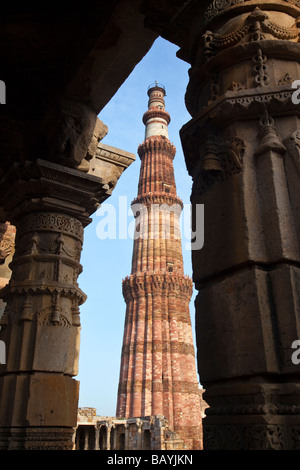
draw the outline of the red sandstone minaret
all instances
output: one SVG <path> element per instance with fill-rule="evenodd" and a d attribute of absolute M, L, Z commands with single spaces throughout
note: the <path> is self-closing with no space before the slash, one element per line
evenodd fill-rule
<path fill-rule="evenodd" d="M 133 252 L 131 275 L 123 281 L 123 294 L 127 305 L 118 395 L 117 417 L 135 417 L 163 415 L 167 418 L 171 429 L 180 434 L 189 448 L 201 449 L 202 428 L 199 391 L 189 310 L 189 304 L 192 293 L 192 280 L 184 275 L 179 220 L 182 209 L 182 202 L 177 196 L 174 176 L 173 161 L 176 151 L 175 146 L 168 140 L 168 125 L 171 117 L 166 110 L 164 101 L 165 91 L 164 87 L 156 83 L 148 88 L 148 110 L 142 118 L 146 128 L 144 141 L 138 148 L 141 164 L 137 198 L 133 201 L 132 206 L 136 219 L 136 229 Z"/>

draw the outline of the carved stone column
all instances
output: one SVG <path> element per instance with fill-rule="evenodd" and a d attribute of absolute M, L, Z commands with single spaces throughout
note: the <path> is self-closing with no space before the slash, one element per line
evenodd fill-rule
<path fill-rule="evenodd" d="M 138 450 L 142 450 L 142 424 L 143 426 L 142 420 L 141 422 L 139 418 L 137 419 L 136 420 L 136 426 L 137 430 L 136 439 L 136 449 Z"/>
<path fill-rule="evenodd" d="M 106 450 L 111 450 L 111 435 L 112 427 L 113 427 L 112 423 L 107 423 L 106 426 L 107 430 L 106 439 Z"/>
<path fill-rule="evenodd" d="M 1 185 L 1 206 L 5 209 L 4 214 L 16 228 L 15 254 L 11 263 L 12 275 L 9 283 L 1 292 L 2 299 L 7 303 L 1 322 L 0 339 L 5 342 L 7 351 L 7 364 L 0 366 L 0 449 L 72 449 L 72 439 L 73 429 L 76 425 L 78 400 L 78 382 L 72 378 L 77 374 L 80 326 L 79 307 L 85 300 L 85 295 L 78 286 L 77 279 L 82 269 L 80 262 L 84 228 L 90 221 L 89 217 L 96 209 L 99 203 L 107 198 L 111 191 L 99 178 L 49 162 L 38 160 L 37 162 L 16 166 L 7 174 Z"/>
<path fill-rule="evenodd" d="M 96 450 L 100 450 L 99 442 L 100 430 L 98 426 L 95 426 L 95 445 L 94 449 Z"/>
<path fill-rule="evenodd" d="M 89 450 L 89 426 L 84 426 L 84 449 L 82 450 Z"/>
<path fill-rule="evenodd" d="M 125 446 L 124 450 L 129 450 L 129 426 L 127 422 L 126 422 L 124 426 L 125 426 Z"/>
<path fill-rule="evenodd" d="M 180 131 L 189 172 L 193 179 L 192 204 L 205 204 L 205 240 L 203 249 L 193 252 L 193 277 L 199 292 L 196 302 L 197 351 L 200 380 L 206 390 L 204 397 L 209 406 L 204 422 L 204 449 L 300 449 L 300 368 L 291 361 L 293 341 L 300 338 L 300 221 L 299 217 L 300 197 L 299 107 L 292 102 L 292 82 L 300 77 L 300 55 L 299 32 L 300 1 L 296 0 L 269 1 L 237 0 L 191 2 L 180 19 L 183 25 L 190 19 L 189 36 L 178 55 L 192 64 L 185 102 L 193 118 Z"/>
<path fill-rule="evenodd" d="M 8 283 L 11 276 L 11 271 L 9 267 L 14 252 L 15 236 L 15 227 L 8 222 L 0 223 L 0 290 Z M 5 308 L 5 303 L 0 298 L 0 320 L 2 316 Z"/>

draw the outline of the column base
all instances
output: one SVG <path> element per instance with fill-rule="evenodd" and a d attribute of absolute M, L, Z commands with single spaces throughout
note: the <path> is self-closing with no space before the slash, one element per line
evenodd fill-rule
<path fill-rule="evenodd" d="M 70 377 L 60 374 L 56 374 L 35 372 L 31 374 L 9 374 L 0 378 L 0 387 L 2 391 L 0 403 L 0 450 L 42 449 L 49 450 L 73 450 L 73 436 L 77 421 L 77 406 L 79 394 L 79 382 Z"/>
<path fill-rule="evenodd" d="M 208 424 L 208 421 L 204 426 L 204 450 L 300 450 L 300 418 L 297 423 L 292 425 L 292 429 L 286 424 L 269 424 L 265 423 L 261 424 L 250 423 L 241 425 L 235 425 L 220 421 L 216 424 Z M 298 437 L 296 440 L 294 434 L 291 439 L 291 434 L 297 433 Z M 282 421 L 285 421 L 285 417 L 282 417 Z"/>
<path fill-rule="evenodd" d="M 300 450 L 300 421 L 299 384 L 265 383 L 249 383 L 237 385 L 219 385 L 211 388 L 206 398 L 210 403 L 210 407 L 206 411 L 206 417 L 203 421 L 203 445 L 205 450 Z"/>
<path fill-rule="evenodd" d="M 66 427 L 8 427 L 10 428 L 0 427 L 0 450 L 73 450 L 73 440 L 74 429 Z"/>

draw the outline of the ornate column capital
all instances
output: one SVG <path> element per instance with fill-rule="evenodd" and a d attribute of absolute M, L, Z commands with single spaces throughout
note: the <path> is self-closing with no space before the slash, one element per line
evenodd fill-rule
<path fill-rule="evenodd" d="M 268 5 L 268 9 L 282 10 L 294 15 L 298 16 L 300 7 L 300 3 L 299 0 L 276 0 L 278 1 L 270 0 L 265 1 L 263 0 L 206 0 L 202 2 L 203 14 L 202 24 L 204 28 L 210 24 L 214 20 L 227 15 L 229 12 L 238 13 L 243 13 L 251 11 L 255 7 L 261 7 Z"/>
<path fill-rule="evenodd" d="M 81 171 L 70 168 L 40 159 L 35 162 L 26 162 L 23 164 L 17 164 L 12 167 L 1 180 L 1 188 L 0 203 L 1 209 L 0 216 L 5 220 L 9 220 L 14 224 L 27 213 L 56 210 L 69 215 L 70 216 L 74 215 L 85 227 L 90 221 L 89 216 L 96 210 L 101 203 L 111 195 L 112 189 L 100 177 L 87 174 Z"/>
<path fill-rule="evenodd" d="M 99 177 L 43 160 L 14 165 L 2 178 L 0 196 L 1 216 L 16 226 L 15 252 L 11 263 L 12 275 L 10 280 L 0 293 L 7 306 L 1 320 L 0 336 L 7 346 L 7 360 L 5 365 L 0 365 L 0 402 L 7 405 L 0 410 L 0 448 L 63 449 L 72 448 L 72 433 L 77 420 L 78 384 L 73 378 L 78 372 L 80 333 L 80 316 L 79 307 L 87 298 L 79 287 L 77 279 L 82 270 L 80 259 L 83 241 L 84 228 L 91 222 L 90 216 L 111 193 L 112 189 Z M 14 396 L 20 396 L 21 403 L 14 400 Z M 8 414 L 4 411 L 6 407 L 12 411 Z M 20 370 L 24 379 L 20 379 Z"/>

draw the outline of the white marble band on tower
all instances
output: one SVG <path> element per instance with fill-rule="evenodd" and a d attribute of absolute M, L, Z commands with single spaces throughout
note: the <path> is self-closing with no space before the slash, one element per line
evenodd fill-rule
<path fill-rule="evenodd" d="M 164 86 L 156 82 L 148 87 L 148 93 L 149 98 L 148 105 L 148 111 L 144 114 L 143 121 L 145 125 L 145 139 L 146 139 L 152 136 L 163 136 L 169 139 L 168 130 L 168 125 L 170 122 L 170 117 L 169 113 L 165 109 L 165 104 L 164 97 L 166 94 Z"/>

